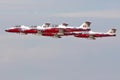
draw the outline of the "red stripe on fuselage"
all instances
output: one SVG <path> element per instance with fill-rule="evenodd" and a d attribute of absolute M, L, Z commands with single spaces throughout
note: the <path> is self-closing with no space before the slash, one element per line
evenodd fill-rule
<path fill-rule="evenodd" d="M 113 36 L 117 36 L 115 35 L 105 34 L 76 34 L 73 36 L 77 37 L 86 38 L 88 38 L 92 35 L 94 37 L 106 37 Z"/>
<path fill-rule="evenodd" d="M 16 29 L 12 29 L 4 30 L 7 32 L 19 33 L 21 32 L 21 29 L 19 28 L 14 28 Z"/>

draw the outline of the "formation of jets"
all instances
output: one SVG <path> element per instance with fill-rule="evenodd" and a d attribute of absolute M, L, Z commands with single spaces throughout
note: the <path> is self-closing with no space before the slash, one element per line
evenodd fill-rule
<path fill-rule="evenodd" d="M 95 32 L 91 31 L 90 26 L 91 22 L 87 21 L 85 22 L 80 26 L 78 27 L 74 26 L 76 27 L 72 26 L 68 26 L 68 25 L 67 23 L 63 23 L 59 25 L 52 25 L 51 27 L 50 23 L 46 23 L 41 26 L 32 26 L 28 27 L 30 26 L 18 25 L 5 30 L 7 32 L 15 33 L 30 34 L 36 34 L 34 35 L 38 34 L 36 35 L 46 36 L 58 38 L 61 38 L 63 36 L 73 36 L 79 38 L 86 38 L 94 40 L 99 37 L 109 37 L 116 36 L 116 29 L 113 29 L 115 28 L 109 30 L 109 31 L 105 33 L 101 32 Z"/>

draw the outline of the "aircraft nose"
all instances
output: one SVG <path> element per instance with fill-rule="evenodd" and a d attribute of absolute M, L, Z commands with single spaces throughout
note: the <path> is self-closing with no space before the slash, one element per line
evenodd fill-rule
<path fill-rule="evenodd" d="M 8 32 L 8 30 L 4 30 L 7 32 Z"/>

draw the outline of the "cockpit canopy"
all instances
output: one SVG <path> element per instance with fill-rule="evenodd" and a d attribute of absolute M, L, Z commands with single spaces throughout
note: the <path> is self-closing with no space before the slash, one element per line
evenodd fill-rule
<path fill-rule="evenodd" d="M 16 27 L 21 27 L 21 25 L 15 25 L 17 26 L 13 26 Z"/>
<path fill-rule="evenodd" d="M 39 26 L 32 26 L 30 27 L 34 29 L 38 27 Z"/>

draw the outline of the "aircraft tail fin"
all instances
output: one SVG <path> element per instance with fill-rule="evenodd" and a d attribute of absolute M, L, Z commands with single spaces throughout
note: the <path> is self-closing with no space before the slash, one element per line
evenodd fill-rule
<path fill-rule="evenodd" d="M 65 26 L 67 27 L 69 25 L 67 23 L 63 23 L 60 25 Z"/>
<path fill-rule="evenodd" d="M 110 34 L 114 34 L 112 35 L 116 34 L 117 29 L 113 29 L 115 28 L 111 29 L 106 33 Z"/>
<path fill-rule="evenodd" d="M 50 26 L 50 23 L 46 23 L 42 25 L 42 27 L 46 27 L 45 28 Z"/>
<path fill-rule="evenodd" d="M 68 24 L 67 23 L 63 23 L 58 26 L 61 28 L 63 28 L 68 26 Z"/>
<path fill-rule="evenodd" d="M 87 21 L 83 23 L 79 28 L 88 29 L 90 29 L 91 22 Z"/>

